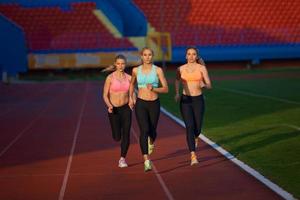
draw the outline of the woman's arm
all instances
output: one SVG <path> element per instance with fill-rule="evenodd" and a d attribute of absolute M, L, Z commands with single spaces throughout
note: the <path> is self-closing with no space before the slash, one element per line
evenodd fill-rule
<path fill-rule="evenodd" d="M 211 82 L 209 77 L 208 72 L 205 66 L 202 65 L 201 67 L 201 71 L 203 75 L 204 83 L 204 87 L 208 89 L 211 89 L 212 87 Z"/>
<path fill-rule="evenodd" d="M 180 83 L 181 79 L 180 81 L 181 77 L 180 75 L 180 71 L 179 67 L 176 71 L 176 78 L 174 83 L 175 89 L 175 101 L 178 102 L 180 98 L 179 89 L 180 91 Z"/>
<path fill-rule="evenodd" d="M 136 97 L 135 95 L 135 91 L 134 93 L 136 78 L 137 78 L 136 75 L 137 68 L 136 67 L 132 69 L 132 74 L 130 83 L 129 92 L 129 102 L 128 104 L 131 109 L 133 109 L 135 102 Z"/>
<path fill-rule="evenodd" d="M 136 94 L 135 89 L 132 95 L 132 99 L 135 105 L 136 99 Z M 130 85 L 131 84 L 132 76 L 131 75 L 127 75 L 129 76 Z M 129 93 L 130 93 L 128 90 L 129 94 L 128 92 L 129 97 L 130 99 L 130 94 Z"/>
<path fill-rule="evenodd" d="M 157 73 L 160 83 L 161 83 L 161 87 L 157 88 L 154 88 L 151 84 L 147 85 L 148 89 L 149 89 L 157 93 L 168 93 L 168 85 L 166 80 L 164 74 L 163 70 L 159 67 L 157 67 Z"/>
<path fill-rule="evenodd" d="M 111 80 L 110 75 L 106 78 L 103 90 L 103 99 L 105 103 L 108 108 L 108 112 L 111 113 L 112 113 L 113 109 L 113 106 L 110 101 L 109 96 L 109 91 Z"/>

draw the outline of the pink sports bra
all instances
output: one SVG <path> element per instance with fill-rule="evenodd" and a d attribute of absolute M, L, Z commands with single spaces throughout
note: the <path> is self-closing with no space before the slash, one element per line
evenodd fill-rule
<path fill-rule="evenodd" d="M 117 79 L 115 75 L 115 73 L 112 73 L 111 79 L 110 92 L 128 92 L 130 84 L 129 75 L 125 73 L 125 78 L 122 80 Z"/>

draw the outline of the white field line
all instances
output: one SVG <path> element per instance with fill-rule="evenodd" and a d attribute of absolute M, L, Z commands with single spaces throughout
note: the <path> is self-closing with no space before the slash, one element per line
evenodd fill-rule
<path fill-rule="evenodd" d="M 297 125 L 287 124 L 281 124 L 279 125 L 287 127 L 300 131 L 300 127 L 296 126 Z"/>
<path fill-rule="evenodd" d="M 264 95 L 257 94 L 255 93 L 247 92 L 239 90 L 232 89 L 220 87 L 216 87 L 216 88 L 221 90 L 230 92 L 244 95 L 255 97 L 257 97 L 269 99 L 276 101 L 292 104 L 300 105 L 300 102 L 288 100 L 286 99 L 280 98 Z"/>

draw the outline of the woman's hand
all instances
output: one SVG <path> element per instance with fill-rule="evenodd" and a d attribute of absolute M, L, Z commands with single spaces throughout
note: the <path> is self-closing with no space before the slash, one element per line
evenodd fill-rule
<path fill-rule="evenodd" d="M 113 108 L 114 107 L 110 106 L 108 108 L 108 113 L 113 113 Z"/>
<path fill-rule="evenodd" d="M 133 109 L 135 104 L 135 100 L 134 100 L 131 98 L 129 98 L 128 106 L 129 106 L 132 111 Z"/>
<path fill-rule="evenodd" d="M 205 88 L 206 85 L 205 84 L 203 81 L 200 81 L 200 88 Z"/>
<path fill-rule="evenodd" d="M 200 87 L 203 89 L 211 89 L 212 87 L 211 88 L 211 83 L 207 84 L 202 81 L 200 83 Z"/>
<path fill-rule="evenodd" d="M 148 89 L 152 91 L 153 89 L 153 88 L 152 84 L 148 84 L 146 85 L 147 89 Z"/>

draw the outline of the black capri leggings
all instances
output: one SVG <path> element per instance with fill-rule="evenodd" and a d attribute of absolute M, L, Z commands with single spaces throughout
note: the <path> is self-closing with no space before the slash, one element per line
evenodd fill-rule
<path fill-rule="evenodd" d="M 126 157 L 130 142 L 130 137 L 131 119 L 132 113 L 130 108 L 128 104 L 118 107 L 113 107 L 113 111 L 112 113 L 108 113 L 110 124 L 111 126 L 113 139 L 116 141 L 120 141 L 121 139 L 121 157 Z"/>
<path fill-rule="evenodd" d="M 183 95 L 181 96 L 180 105 L 180 109 L 186 128 L 186 136 L 188 146 L 190 151 L 195 151 L 195 138 L 199 136 L 201 132 L 202 126 L 205 107 L 204 99 L 203 95 L 195 96 L 191 96 Z"/>
<path fill-rule="evenodd" d="M 149 137 L 154 141 L 155 141 L 157 134 L 156 130 L 159 118 L 160 112 L 160 103 L 159 99 L 157 99 L 153 101 L 148 101 L 137 98 L 135 111 L 137 120 L 140 130 L 140 145 L 141 151 L 143 155 L 148 154 L 148 137 Z"/>

